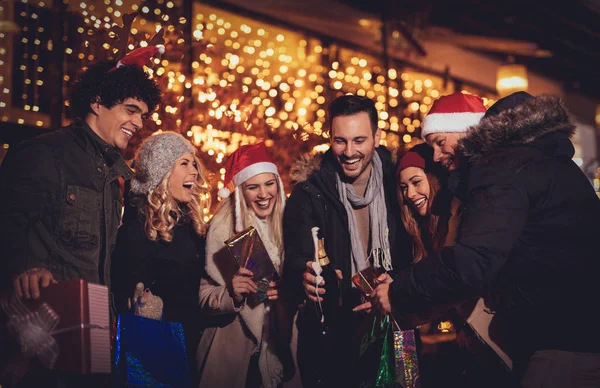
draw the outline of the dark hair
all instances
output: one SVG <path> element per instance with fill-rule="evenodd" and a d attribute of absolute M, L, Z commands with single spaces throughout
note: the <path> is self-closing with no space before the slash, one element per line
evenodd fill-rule
<path fill-rule="evenodd" d="M 425 172 L 430 189 L 430 199 L 433 199 L 428 204 L 428 216 L 422 217 L 414 213 L 407 200 L 405 199 L 402 191 L 398 185 L 397 195 L 400 207 L 400 216 L 405 229 L 412 241 L 413 262 L 417 262 L 430 253 L 439 253 L 443 248 L 448 232 L 448 214 L 437 215 L 431 212 L 433 202 L 442 189 L 440 179 L 435 175 L 430 172 Z"/>
<path fill-rule="evenodd" d="M 420 143 L 407 150 L 399 150 L 398 155 L 399 165 L 403 156 L 410 152 L 418 153 L 425 161 L 425 167 L 424 171 L 429 185 L 430 191 L 428 206 L 428 216 L 423 217 L 415 213 L 413 209 L 405 198 L 400 185 L 400 171 L 397 171 L 397 195 L 401 211 L 400 215 L 403 224 L 412 241 L 413 261 L 417 262 L 430 253 L 437 253 L 441 251 L 444 245 L 448 232 L 449 215 L 447 209 L 447 195 L 443 189 L 447 183 L 448 171 L 439 164 L 433 161 L 433 148 L 424 143 Z M 434 207 L 438 209 L 444 211 L 433 211 Z"/>
<path fill-rule="evenodd" d="M 368 113 L 373 134 L 378 130 L 378 115 L 374 101 L 366 97 L 354 95 L 343 95 L 333 100 L 328 107 L 328 114 L 329 128 L 331 129 L 333 120 L 335 117 L 352 115 L 364 112 Z"/>
<path fill-rule="evenodd" d="M 485 118 L 497 115 L 504 111 L 509 109 L 513 109 L 517 106 L 530 100 L 536 98 L 527 92 L 519 91 L 502 98 L 497 101 L 485 112 L 484 118 Z"/>
<path fill-rule="evenodd" d="M 89 105 L 99 100 L 104 107 L 111 108 L 129 98 L 137 99 L 146 103 L 150 112 L 154 111 L 161 101 L 161 92 L 156 83 L 142 68 L 132 65 L 121 66 L 110 72 L 115 66 L 113 62 L 93 64 L 78 77 L 71 89 L 70 98 L 70 116 L 74 118 L 85 119 L 92 111 Z"/>

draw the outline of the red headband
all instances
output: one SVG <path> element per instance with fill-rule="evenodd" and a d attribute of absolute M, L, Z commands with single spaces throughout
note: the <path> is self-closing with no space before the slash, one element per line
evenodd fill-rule
<path fill-rule="evenodd" d="M 424 158 L 418 153 L 414 151 L 408 151 L 401 159 L 398 165 L 397 174 L 406 168 L 411 167 L 417 167 L 425 170 L 426 162 Z"/>

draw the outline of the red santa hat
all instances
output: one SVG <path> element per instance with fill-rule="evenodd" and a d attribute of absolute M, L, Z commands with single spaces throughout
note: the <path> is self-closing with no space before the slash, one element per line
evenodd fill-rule
<path fill-rule="evenodd" d="M 271 173 L 276 175 L 278 183 L 280 196 L 280 200 L 285 204 L 285 191 L 275 162 L 267 150 L 265 143 L 263 142 L 257 144 L 240 146 L 227 160 L 224 187 L 217 192 L 220 198 L 228 198 L 231 193 L 231 187 L 236 191 L 235 200 L 236 233 L 243 231 L 243 224 L 240 211 L 240 202 L 243 196 L 240 189 L 241 184 L 255 176 L 264 173 Z"/>
<path fill-rule="evenodd" d="M 441 97 L 435 101 L 429 112 L 423 120 L 421 136 L 425 140 L 427 135 L 434 133 L 465 132 L 469 127 L 478 123 L 484 115 L 486 111 L 483 101 L 480 97 L 472 94 L 454 93 L 449 95 Z"/>
<path fill-rule="evenodd" d="M 153 46 L 141 47 L 134 50 L 127 54 L 117 62 L 115 69 L 122 66 L 127 65 L 134 65 L 143 68 L 151 58 L 157 55 L 157 53 L 164 54 L 166 48 L 162 45 Z"/>

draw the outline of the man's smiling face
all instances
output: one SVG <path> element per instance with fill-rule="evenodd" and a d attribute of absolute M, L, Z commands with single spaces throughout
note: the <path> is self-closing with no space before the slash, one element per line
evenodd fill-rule
<path fill-rule="evenodd" d="M 463 132 L 448 132 L 446 133 L 434 133 L 426 136 L 426 142 L 434 149 L 434 162 L 439 163 L 446 168 L 450 172 L 455 170 L 459 167 L 460 159 L 456 153 L 457 144 L 459 139 L 465 135 Z"/>
<path fill-rule="evenodd" d="M 148 107 L 146 103 L 137 99 L 129 98 L 118 104 L 110 108 L 106 107 L 99 102 L 92 104 L 92 109 L 97 117 L 95 121 L 95 132 L 105 141 L 110 145 L 120 150 L 126 149 L 129 141 L 136 132 L 143 127 L 144 122 L 147 118 L 148 114 Z"/>
<path fill-rule="evenodd" d="M 368 113 L 362 112 L 356 114 L 344 116 L 338 116 L 333 119 L 331 130 L 331 145 L 332 151 L 340 165 L 342 171 L 347 180 L 353 181 L 362 176 L 370 174 L 370 167 L 376 147 L 380 144 L 381 132 L 378 128 L 374 133 Z"/>

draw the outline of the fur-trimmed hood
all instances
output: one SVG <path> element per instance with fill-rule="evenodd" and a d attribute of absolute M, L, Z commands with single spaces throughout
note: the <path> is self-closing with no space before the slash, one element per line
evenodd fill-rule
<path fill-rule="evenodd" d="M 531 98 L 509 109 L 505 109 L 496 114 L 491 115 L 487 113 L 478 124 L 469 128 L 465 137 L 458 142 L 458 148 L 470 163 L 476 164 L 484 160 L 487 155 L 500 148 L 510 146 L 532 144 L 546 135 L 554 133 L 559 134 L 558 139 L 567 139 L 574 133 L 575 127 L 571 122 L 567 111 L 559 97 L 551 96 L 540 96 Z M 567 157 L 569 152 L 563 149 L 560 153 Z"/>
<path fill-rule="evenodd" d="M 317 154 L 313 155 L 309 153 L 304 153 L 294 162 L 290 170 L 290 178 L 293 183 L 301 182 L 306 181 L 311 174 L 316 171 L 320 170 L 321 166 L 322 158 L 322 154 Z"/>

